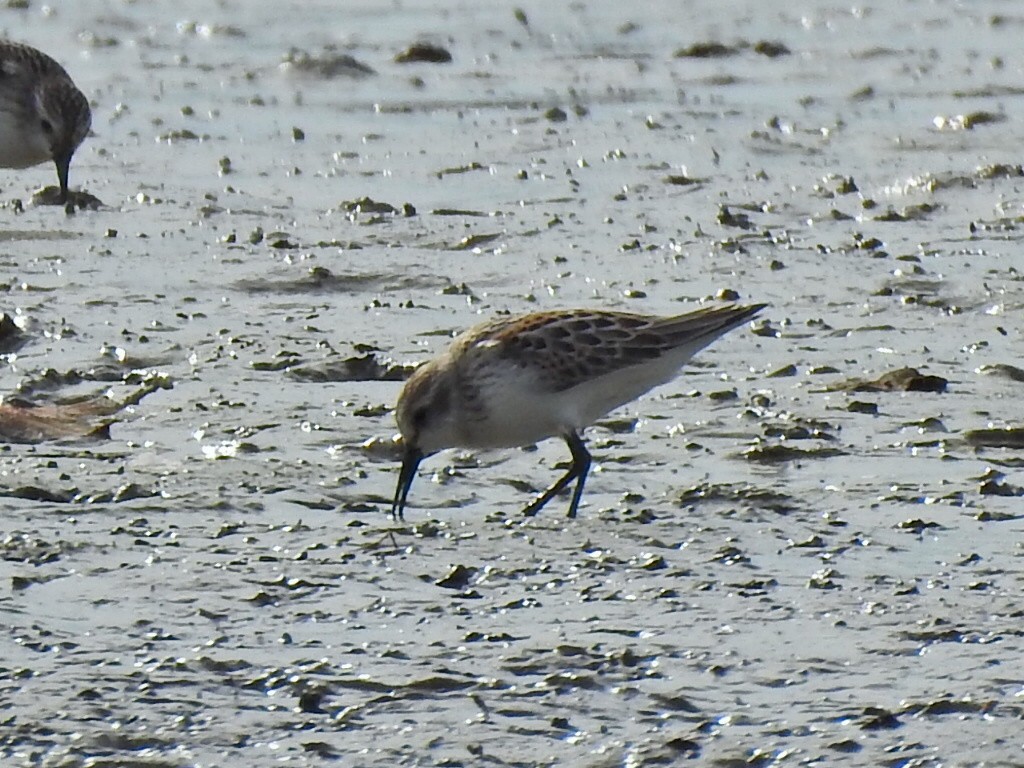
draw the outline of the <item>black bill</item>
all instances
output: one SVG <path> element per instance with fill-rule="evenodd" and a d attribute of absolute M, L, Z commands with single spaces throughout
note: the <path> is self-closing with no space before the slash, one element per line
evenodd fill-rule
<path fill-rule="evenodd" d="M 69 172 L 72 155 L 68 154 L 54 158 L 54 162 L 56 166 L 60 191 L 60 202 L 63 203 L 67 201 L 69 189 Z"/>
<path fill-rule="evenodd" d="M 397 520 L 404 519 L 404 511 L 407 497 L 416 474 L 418 466 L 424 457 L 422 451 L 409 445 L 404 452 L 399 477 L 392 509 L 392 517 Z"/>

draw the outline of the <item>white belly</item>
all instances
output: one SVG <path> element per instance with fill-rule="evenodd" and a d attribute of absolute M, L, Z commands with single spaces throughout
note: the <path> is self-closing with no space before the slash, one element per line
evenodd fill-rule
<path fill-rule="evenodd" d="M 616 371 L 560 392 L 545 392 L 537 384 L 536 378 L 526 369 L 506 368 L 504 376 L 491 378 L 483 384 L 479 400 L 485 419 L 468 418 L 463 423 L 462 445 L 475 448 L 511 447 L 530 444 L 573 430 L 581 430 L 615 409 L 635 399 L 654 387 L 675 377 L 683 361 L 677 356 L 669 355 L 658 360 Z"/>

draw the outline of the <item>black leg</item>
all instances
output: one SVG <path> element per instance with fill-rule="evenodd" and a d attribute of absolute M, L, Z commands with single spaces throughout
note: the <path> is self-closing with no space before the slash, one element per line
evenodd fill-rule
<path fill-rule="evenodd" d="M 575 518 L 582 494 L 584 486 L 591 464 L 591 456 L 582 440 L 576 433 L 572 432 L 566 439 L 573 458 L 573 463 L 577 468 L 578 478 L 567 515 L 570 518 Z"/>
<path fill-rule="evenodd" d="M 581 498 L 584 485 L 591 463 L 591 457 L 582 440 L 574 431 L 570 431 L 564 438 L 570 450 L 573 460 L 568 472 L 527 506 L 524 511 L 525 516 L 534 516 L 544 505 L 565 488 L 575 479 L 577 481 L 567 516 L 574 519 Z"/>

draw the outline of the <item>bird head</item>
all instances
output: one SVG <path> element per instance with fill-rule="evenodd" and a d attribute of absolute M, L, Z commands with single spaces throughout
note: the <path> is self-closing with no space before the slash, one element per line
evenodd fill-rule
<path fill-rule="evenodd" d="M 453 394 L 451 377 L 442 358 L 425 364 L 417 369 L 404 386 L 396 407 L 396 418 L 404 447 L 402 464 L 392 510 L 392 515 L 400 519 L 418 466 L 422 459 L 440 450 L 457 445 L 457 424 L 452 412 Z"/>
<path fill-rule="evenodd" d="M 86 97 L 70 82 L 59 77 L 43 81 L 36 91 L 36 109 L 40 139 L 46 143 L 49 155 L 56 165 L 62 197 L 66 197 L 68 190 L 68 175 L 72 155 L 88 134 L 91 127 L 91 111 Z"/>

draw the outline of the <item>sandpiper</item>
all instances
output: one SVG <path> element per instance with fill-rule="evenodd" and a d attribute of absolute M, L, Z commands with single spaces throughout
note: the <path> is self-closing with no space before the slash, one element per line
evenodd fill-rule
<path fill-rule="evenodd" d="M 760 312 L 766 304 L 736 305 L 729 304 L 668 317 L 585 309 L 555 310 L 497 319 L 479 325 L 457 336 L 445 352 L 418 368 L 406 383 L 397 403 L 396 416 L 405 449 L 392 509 L 395 519 L 403 519 L 406 502 L 418 465 L 427 456 L 447 448 L 491 449 L 529 445 L 556 435 L 565 440 L 573 460 L 567 473 L 525 507 L 525 515 L 533 515 L 575 479 L 568 517 L 575 517 L 592 459 L 579 433 L 600 417 L 675 377 L 683 364 L 704 347 Z"/>
<path fill-rule="evenodd" d="M 59 183 L 59 202 L 64 203 L 68 197 L 68 177 L 71 157 L 90 131 L 91 111 L 86 97 L 76 86 L 66 71 L 53 59 L 35 48 L 10 41 L 0 41 L 0 167 L 20 169 L 48 161 L 55 162 Z"/>

